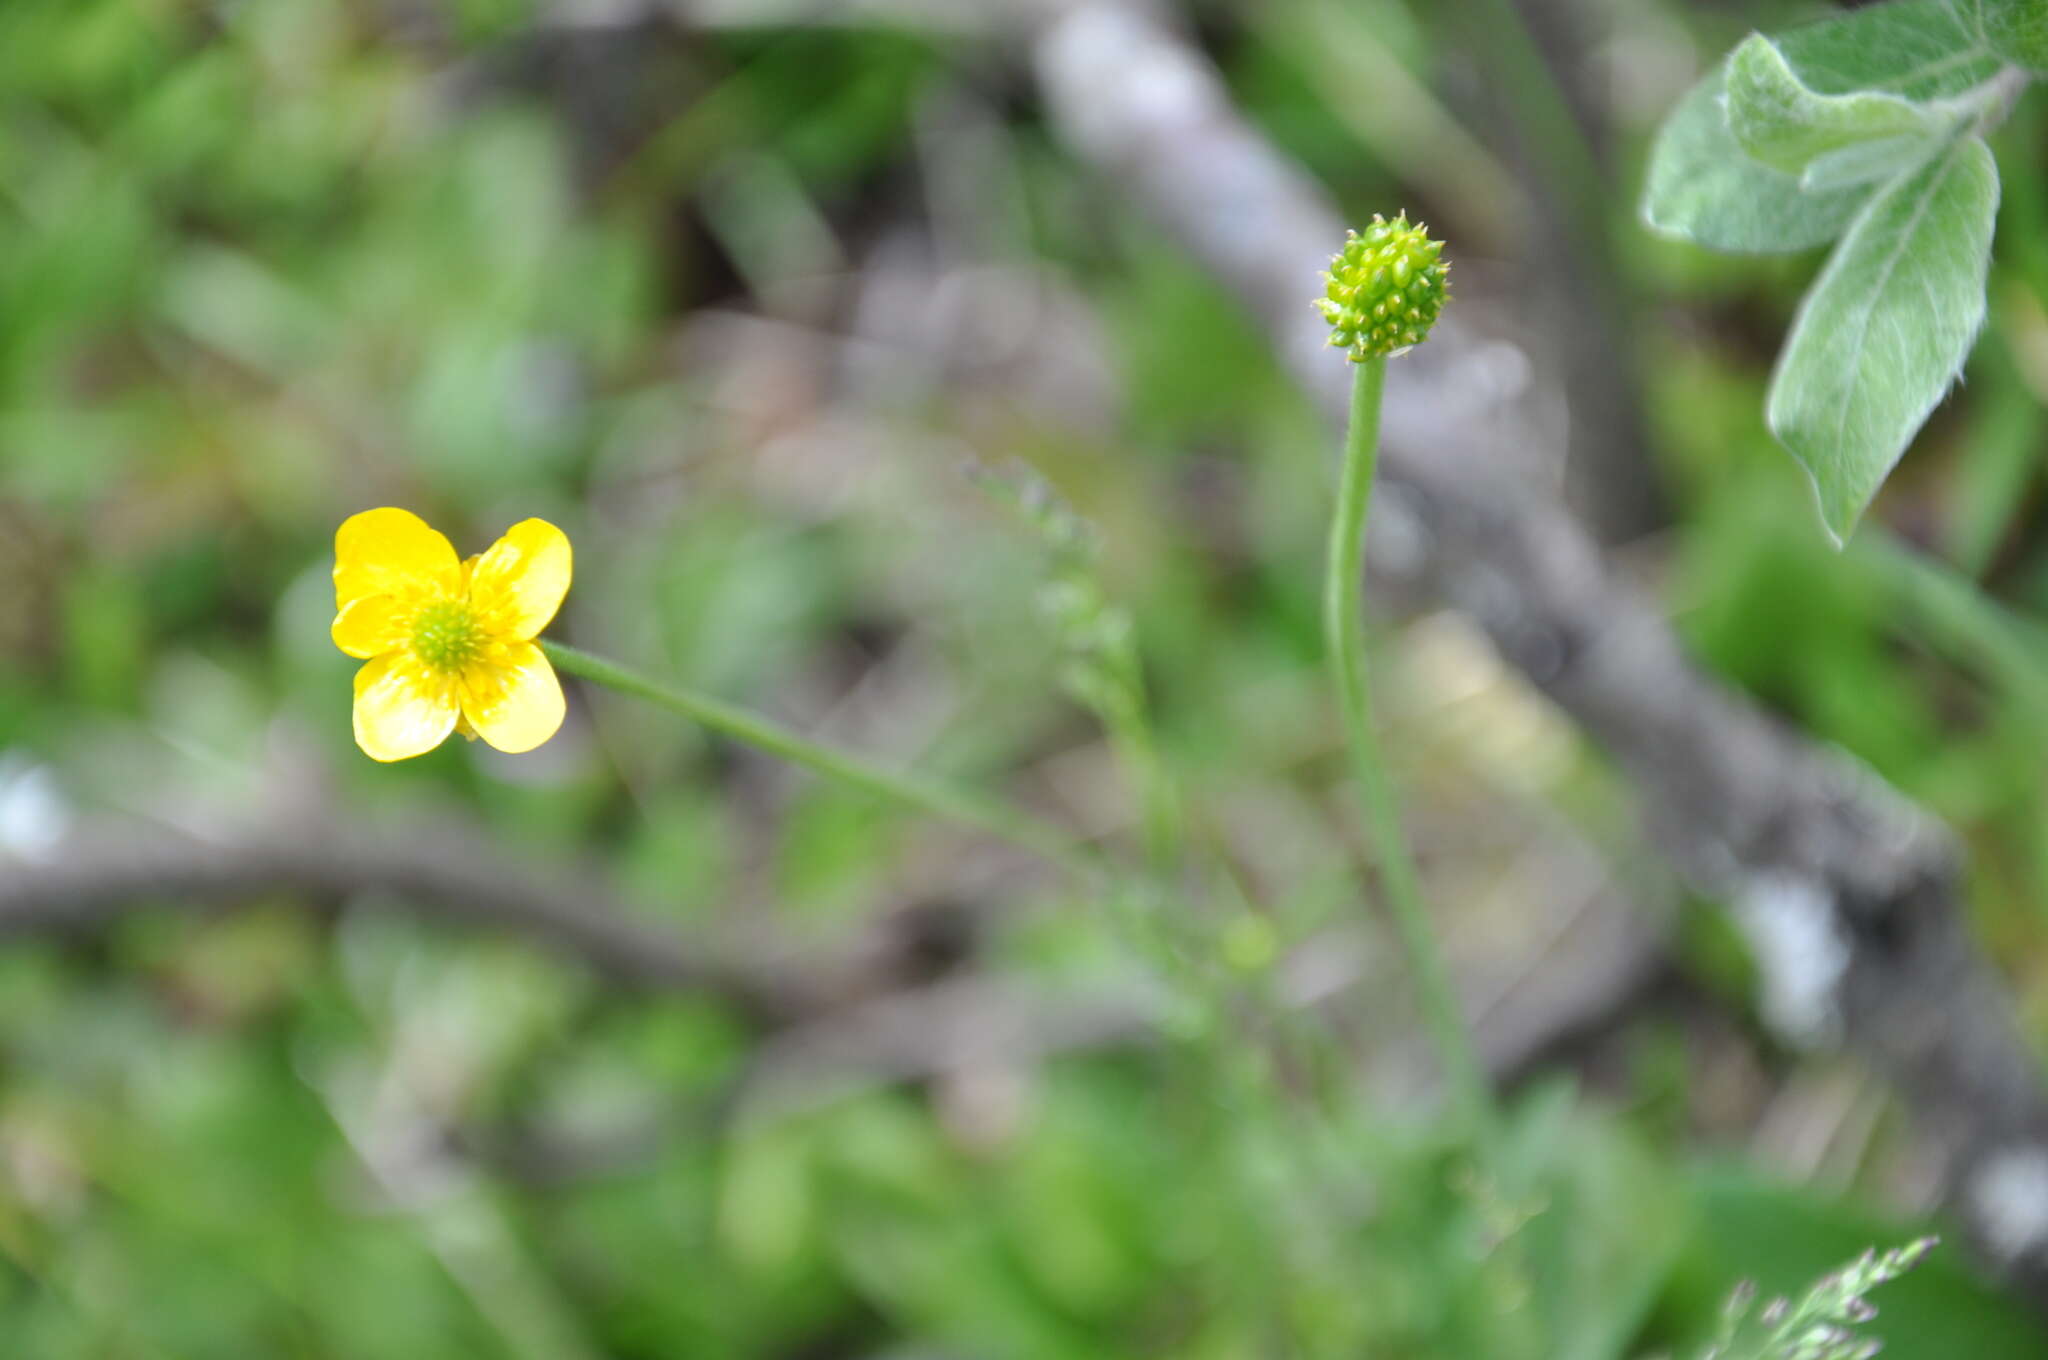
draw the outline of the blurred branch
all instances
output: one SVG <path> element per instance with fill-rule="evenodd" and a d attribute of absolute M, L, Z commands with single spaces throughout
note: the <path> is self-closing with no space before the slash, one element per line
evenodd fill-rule
<path fill-rule="evenodd" d="M 938 1104 L 957 1120 L 993 1089 L 1025 1082 L 1040 1063 L 1059 1054 L 1104 1049 L 1143 1049 L 1159 1042 L 1167 1008 L 1162 994 L 1133 977 L 1112 983 L 1051 987 L 1016 979 L 969 974 L 879 995 L 779 1030 L 751 1052 L 741 1069 L 709 1091 L 671 1099 L 655 1108 L 630 1111 L 609 1128 L 576 1130 L 460 1124 L 436 1127 L 431 1138 L 417 1140 L 442 1156 L 480 1163 L 530 1184 L 555 1185 L 628 1174 L 647 1165 L 680 1140 L 710 1138 L 731 1127 L 770 1122 L 811 1111 L 879 1087 L 928 1083 Z M 982 1121 L 1001 1120 L 1002 1110 L 982 1110 Z"/>
<path fill-rule="evenodd" d="M 1018 980 L 983 976 L 964 976 L 873 998 L 845 1011 L 779 1032 L 752 1057 L 739 1093 L 738 1112 L 751 1119 L 830 1104 L 863 1087 L 1034 1066 L 1047 1055 L 1060 1052 L 1155 1042 L 1168 1010 L 1163 996 L 1134 978 L 1113 986 L 1051 989 Z"/>
<path fill-rule="evenodd" d="M 36 934 L 91 934 L 132 911 L 175 903 L 210 909 L 280 894 L 336 905 L 372 900 L 463 924 L 525 935 L 622 983 L 638 987 L 701 990 L 723 998 L 754 1018 L 772 1022 L 812 1013 L 874 981 L 858 973 L 887 972 L 872 959 L 831 974 L 700 945 L 686 946 L 670 932 L 637 918 L 599 876 L 532 862 L 458 825 L 358 826 L 323 817 L 289 824 L 259 822 L 190 835 L 133 824 L 111 822 L 79 828 L 36 862 L 0 860 L 0 942 Z"/>
<path fill-rule="evenodd" d="M 1486 403 L 1498 352 L 1450 319 L 1390 376 L 1374 572 L 1390 585 L 1462 611 L 1483 627 L 1497 648 L 1604 746 L 1636 790 L 1649 826 L 1678 870 L 1700 890 L 1729 902 L 1754 943 L 1766 980 L 1767 1016 L 1789 1042 L 1846 1044 L 1888 1074 L 1948 1161 L 1950 1198 L 1977 1242 L 2038 1298 L 2048 1299 L 2048 1095 L 2001 987 L 1968 932 L 1955 845 L 1946 828 L 1859 766 L 1772 721 L 1747 700 L 1700 674 L 1652 603 L 1622 580 L 1552 495 L 1517 476 L 1510 441 L 1542 436 L 1502 420 Z M 1185 37 L 1142 10 L 1109 2 L 1075 4 L 1035 42 L 1037 74 L 1054 123 L 1073 152 L 1139 205 L 1257 316 L 1295 377 L 1341 424 L 1348 376 L 1306 300 L 1344 225 L 1326 196 L 1233 110 L 1216 74 Z"/>
<path fill-rule="evenodd" d="M 1161 996 L 1140 977 L 1078 987 L 1055 987 L 961 970 L 933 977 L 932 936 L 961 929 L 902 911 L 825 962 L 797 963 L 793 952 L 756 939 L 748 948 L 683 941 L 623 901 L 602 875 L 513 853 L 463 823 L 352 825 L 330 813 L 210 826 L 195 835 L 112 817 L 81 826 L 36 861 L 0 858 L 0 944 L 36 936 L 91 936 L 134 912 L 178 905 L 208 912 L 279 895 L 323 907 L 374 906 L 529 939 L 622 985 L 651 990 L 689 990 L 717 997 L 773 1031 L 732 1085 L 707 1106 L 692 1101 L 615 1131 L 575 1139 L 444 1129 L 447 1156 L 479 1158 L 522 1178 L 548 1182 L 606 1175 L 645 1161 L 684 1129 L 742 1119 L 771 1118 L 879 1085 L 926 1081 L 971 1093 L 995 1074 L 1024 1074 L 1053 1054 L 1155 1044 L 1166 1013 Z M 1497 1081 L 1514 1081 L 1546 1052 L 1631 1002 L 1655 957 L 1656 932 L 1638 920 L 1615 924 L 1586 909 L 1573 918 L 1570 966 L 1533 968 L 1485 1003 L 1476 1027 L 1487 1065 Z M 1287 988 L 1289 1007 L 1320 1007 L 1358 979 L 1350 973 Z M 1345 949 L 1317 941 L 1310 961 L 1321 968 Z"/>

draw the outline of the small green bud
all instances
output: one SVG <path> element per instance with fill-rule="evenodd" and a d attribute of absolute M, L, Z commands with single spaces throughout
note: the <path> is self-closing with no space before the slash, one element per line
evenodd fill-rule
<path fill-rule="evenodd" d="M 1331 345 L 1345 349 L 1353 362 L 1400 354 L 1425 339 L 1448 298 L 1448 262 L 1440 259 L 1444 243 L 1430 239 L 1423 224 L 1410 225 L 1404 214 L 1389 222 L 1378 214 L 1363 233 L 1352 230 L 1324 276 L 1327 291 L 1314 304 L 1332 327 Z"/>

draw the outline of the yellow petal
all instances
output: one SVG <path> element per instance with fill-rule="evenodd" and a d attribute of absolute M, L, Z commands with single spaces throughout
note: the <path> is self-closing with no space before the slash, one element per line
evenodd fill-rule
<path fill-rule="evenodd" d="M 558 730 L 565 716 L 565 700 L 558 680 L 546 657 L 531 642 L 512 645 L 500 659 L 468 667 L 462 678 L 462 715 L 488 744 L 507 753 L 521 753 L 539 746 Z"/>
<path fill-rule="evenodd" d="M 399 647 L 406 641 L 415 608 L 409 603 L 387 593 L 357 598 L 338 613 L 331 626 L 331 635 L 336 645 L 348 655 L 364 659 L 372 658 Z"/>
<path fill-rule="evenodd" d="M 337 530 L 334 576 L 338 611 L 361 598 L 378 594 L 456 596 L 461 586 L 459 561 L 448 539 L 409 511 L 386 506 L 352 515 Z"/>
<path fill-rule="evenodd" d="M 409 652 L 395 652 L 371 660 L 358 670 L 355 680 L 354 731 L 357 744 L 374 759 L 389 762 L 422 754 L 438 746 L 454 728 L 459 714 L 458 689 L 455 677 L 438 673 L 424 666 Z"/>
<path fill-rule="evenodd" d="M 512 527 L 477 560 L 469 581 L 471 603 L 492 633 L 523 642 L 536 636 L 555 615 L 570 584 L 572 572 L 572 548 L 565 534 L 557 527 L 541 519 L 528 519 Z"/>

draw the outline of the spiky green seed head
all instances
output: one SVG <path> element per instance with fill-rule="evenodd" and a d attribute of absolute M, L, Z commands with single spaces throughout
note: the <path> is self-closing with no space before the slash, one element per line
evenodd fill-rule
<path fill-rule="evenodd" d="M 1424 340 L 1449 297 L 1448 278 L 1449 263 L 1441 258 L 1443 243 L 1429 238 L 1425 224 L 1411 225 L 1403 214 L 1390 221 L 1377 214 L 1364 232 L 1352 231 L 1324 277 L 1327 290 L 1314 304 L 1332 326 L 1331 345 L 1344 349 L 1353 363 L 1401 353 Z"/>

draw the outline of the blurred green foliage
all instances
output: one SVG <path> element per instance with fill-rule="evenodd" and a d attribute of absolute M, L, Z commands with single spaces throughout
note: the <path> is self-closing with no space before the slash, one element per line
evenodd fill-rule
<path fill-rule="evenodd" d="M 303 794 L 327 816 L 406 822 L 457 810 L 526 854 L 598 860 L 684 939 L 759 929 L 825 957 L 895 910 L 1003 897 L 986 966 L 1024 978 L 1128 980 L 1133 965 L 1097 910 L 1035 880 L 961 870 L 962 840 L 590 694 L 555 744 L 517 763 L 459 744 L 398 768 L 371 767 L 349 743 L 347 662 L 327 642 L 329 535 L 344 514 L 380 502 L 413 506 L 471 551 L 525 514 L 563 523 L 578 545 L 567 635 L 905 760 L 1010 786 L 1104 836 L 1135 835 L 1133 804 L 1061 678 L 1072 662 L 1041 610 L 1047 550 L 958 468 L 1028 461 L 1097 528 L 1086 588 L 1131 621 L 1161 750 L 1191 825 L 1271 907 L 1260 928 L 1289 948 L 1358 914 L 1340 887 L 1351 850 L 1315 624 L 1326 437 L 1235 308 L 1059 152 L 1005 56 L 969 41 L 861 25 L 579 30 L 523 1 L 9 0 L 0 6 L 0 790 L 32 761 L 80 817 L 108 808 L 162 821 Z M 1781 1291 L 1922 1225 L 1883 1218 L 1889 1125 L 1819 1195 L 1786 1195 L 1733 1161 L 1681 1018 L 1646 1016 L 1594 1097 L 1548 1082 L 1517 1093 L 1507 1148 L 1490 1176 L 1397 1097 L 1342 1089 L 1323 1135 L 1305 1133 L 1263 1073 L 1195 1080 L 1215 1034 L 850 1089 L 783 1112 L 733 1099 L 774 1041 L 705 997 L 630 992 L 521 942 L 435 927 L 375 900 L 146 912 L 93 939 L 7 943 L 0 975 L 0 1350 L 25 1357 L 1427 1356 L 1594 1360 L 1693 1345 L 1738 1277 Z M 2048 258 L 2021 245 L 1993 271 L 1993 334 L 1877 513 L 1957 564 L 1939 572 L 1868 533 L 1842 558 L 1819 548 L 1794 471 L 1757 422 L 1770 341 L 1802 279 L 1652 243 L 1626 224 L 1634 187 L 1620 171 L 1608 202 L 1619 279 L 1644 312 L 1645 396 L 1672 503 L 1667 596 L 1708 662 L 1953 819 L 1976 850 L 1982 921 L 2039 1022 L 2048 862 L 2036 829 L 2048 696 L 2032 614 L 2048 605 L 2048 554 L 2029 520 Z M 1214 50 L 1251 113 L 1364 214 L 1407 191 L 1452 241 L 1514 223 L 1526 201 L 1448 106 L 1418 124 L 1444 178 L 1406 184 L 1317 54 L 1391 62 L 1426 88 L 1470 59 L 1443 6 L 1202 5 Z M 1517 826 L 1561 823 L 1626 859 L 1630 837 L 1600 761 L 1565 738 L 1543 746 L 1511 681 L 1461 671 L 1448 702 L 1415 670 L 1388 722 L 1415 801 Z M 1944 1256 L 1887 1291 L 1882 1329 L 1897 1356 L 2035 1356 L 2040 1330 Z M 1644 0 L 1618 8 L 1660 61 L 1721 50 L 1765 4 L 1693 12 Z M 1707 926 L 1687 968 L 1725 1002 L 1744 985 Z M 2012 174 L 2001 243 L 2044 219 L 2038 178 Z M 1340 1065 L 1406 1013 L 1352 1015 Z M 1486 747 L 1508 721 L 1533 765 L 1502 774 Z M 1427 662 L 1422 628 L 1386 640 L 1395 671 Z M 2040 141 L 2031 111 L 2001 134 L 2021 155 Z M 1657 109 L 1620 126 L 1633 165 Z M 1775 1080 L 1797 1065 L 1738 1035 Z"/>

